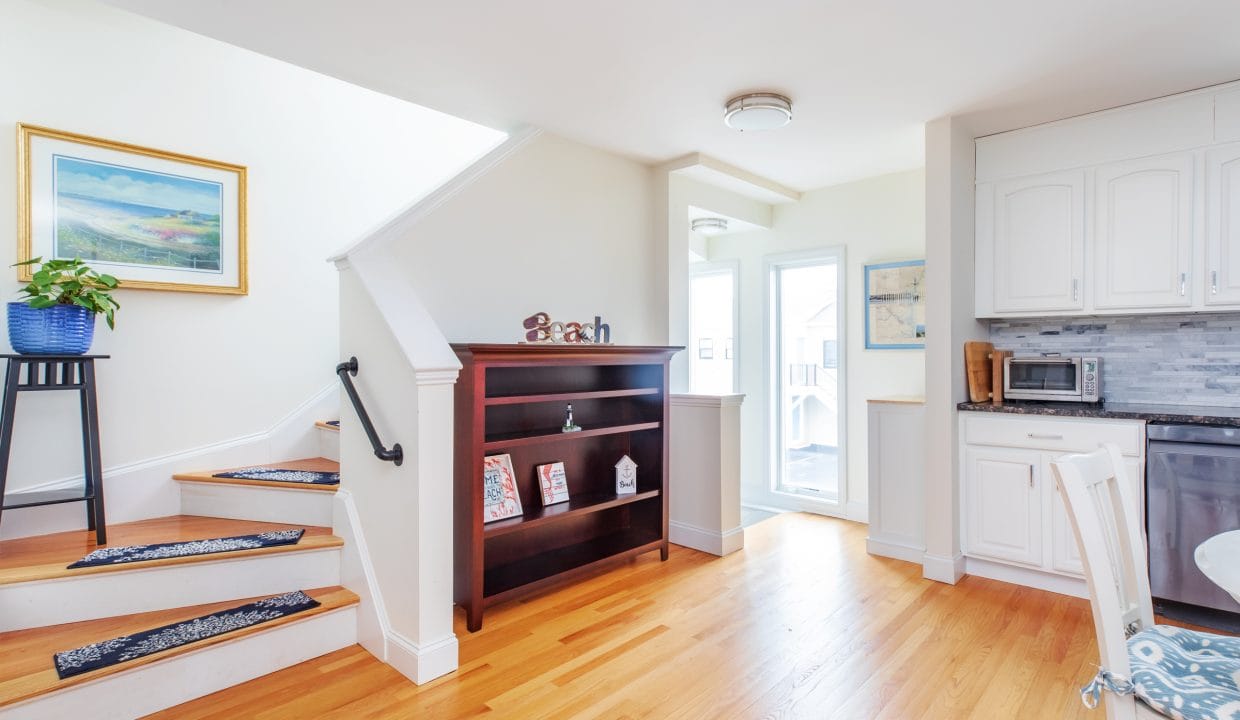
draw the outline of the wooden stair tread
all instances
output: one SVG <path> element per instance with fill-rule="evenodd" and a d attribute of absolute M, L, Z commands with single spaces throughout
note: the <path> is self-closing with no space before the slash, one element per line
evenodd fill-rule
<path fill-rule="evenodd" d="M 174 480 L 185 482 L 211 483 L 289 489 L 316 492 L 328 492 L 333 493 L 338 489 L 338 485 L 318 485 L 303 483 L 254 480 L 235 478 L 215 478 L 213 473 L 228 472 L 258 466 L 291 470 L 301 470 L 321 472 L 339 472 L 339 462 L 325 458 L 318 457 L 257 464 L 233 468 L 204 471 L 179 473 L 173 475 Z"/>
<path fill-rule="evenodd" d="M 315 426 L 318 428 L 330 431 L 339 432 L 339 426 L 330 424 L 328 421 L 316 421 Z"/>
<path fill-rule="evenodd" d="M 267 596 L 213 603 L 61 625 L 0 633 L 0 646 L 6 649 L 0 656 L 0 707 L 110 675 L 126 671 L 210 646 L 234 640 L 331 611 L 357 604 L 359 596 L 344 588 L 336 586 L 304 591 L 322 604 L 318 607 L 289 616 L 62 680 L 57 675 L 53 661 L 54 653 L 186 620 L 249 603 Z"/>
<path fill-rule="evenodd" d="M 249 556 L 312 550 L 343 545 L 343 540 L 332 535 L 332 528 L 183 515 L 108 525 L 108 547 L 176 542 L 250 534 L 303 527 L 306 531 L 300 542 L 292 545 L 152 561 L 82 568 L 70 570 L 65 567 L 98 548 L 93 531 L 79 530 L 10 540 L 0 541 L 0 585 L 28 581 L 70 577 L 105 572 L 131 571 L 167 565 L 217 561 Z"/>

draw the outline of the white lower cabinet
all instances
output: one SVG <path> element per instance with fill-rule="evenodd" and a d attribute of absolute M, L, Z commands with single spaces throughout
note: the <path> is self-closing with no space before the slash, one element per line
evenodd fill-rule
<path fill-rule="evenodd" d="M 971 552 L 992 558 L 1040 566 L 1042 560 L 1041 454 L 1036 451 L 990 447 L 968 447 L 966 451 L 965 486 L 967 535 Z"/>
<path fill-rule="evenodd" d="M 1116 443 L 1124 456 L 1126 474 L 1139 498 L 1143 498 L 1144 421 L 1038 417 L 970 412 L 961 413 L 962 439 L 962 550 L 967 557 L 1073 578 L 1083 577 L 1083 567 L 1062 499 L 1055 488 L 1051 462 L 1066 453 L 1092 451 L 1105 442 Z M 1003 579 L 1020 581 L 1008 574 Z"/>

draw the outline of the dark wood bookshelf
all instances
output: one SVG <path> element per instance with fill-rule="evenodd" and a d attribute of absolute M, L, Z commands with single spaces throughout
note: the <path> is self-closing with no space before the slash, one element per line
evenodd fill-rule
<path fill-rule="evenodd" d="M 466 611 L 469 631 L 480 630 L 484 607 L 599 571 L 618 562 L 657 549 L 666 561 L 668 548 L 668 364 L 677 347 L 462 344 L 453 346 L 463 366 L 455 393 L 455 599 Z M 524 512 L 518 517 L 483 524 L 482 469 L 484 456 L 510 455 Z M 564 462 L 570 500 L 543 507 L 536 474 L 537 465 Z M 638 485 L 636 494 L 616 495 L 613 466 L 625 454 L 638 464 Z M 581 432 L 560 432 L 569 402 Z"/>

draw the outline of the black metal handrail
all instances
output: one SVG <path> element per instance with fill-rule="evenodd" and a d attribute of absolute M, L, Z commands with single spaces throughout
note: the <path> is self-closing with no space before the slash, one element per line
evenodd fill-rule
<path fill-rule="evenodd" d="M 336 366 L 336 372 L 339 376 L 357 414 L 374 451 L 375 456 L 381 460 L 394 462 L 397 467 L 403 463 L 403 451 L 400 443 L 395 443 L 390 450 L 385 447 L 381 441 L 350 377 L 358 374 L 358 359 L 352 356 L 348 362 L 341 363 Z"/>

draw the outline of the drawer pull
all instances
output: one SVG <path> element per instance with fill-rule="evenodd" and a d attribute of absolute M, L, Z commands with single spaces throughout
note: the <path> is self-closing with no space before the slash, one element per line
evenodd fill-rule
<path fill-rule="evenodd" d="M 1063 434 L 1036 433 L 1030 432 L 1026 434 L 1029 439 L 1064 440 Z"/>
<path fill-rule="evenodd" d="M 1034 467 L 1031 463 L 1028 467 L 1029 469 L 1029 477 L 1028 482 L 1031 489 L 1034 487 Z"/>

